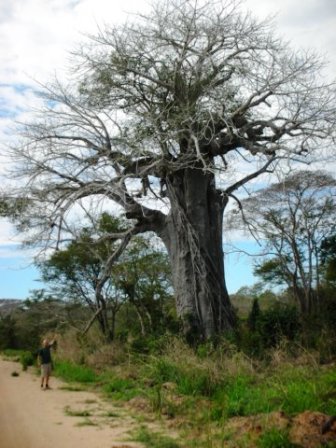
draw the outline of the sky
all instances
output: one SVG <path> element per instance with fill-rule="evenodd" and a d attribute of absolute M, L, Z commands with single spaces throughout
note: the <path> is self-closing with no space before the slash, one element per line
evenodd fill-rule
<path fill-rule="evenodd" d="M 0 179 L 7 166 L 3 148 L 15 138 L 12 129 L 14 120 L 23 120 L 28 117 L 32 108 L 40 104 L 34 93 L 36 81 L 43 83 L 53 78 L 55 73 L 59 79 L 66 79 L 66 72 L 71 66 L 70 52 L 82 41 L 84 35 L 96 33 L 98 26 L 124 20 L 127 14 L 148 8 L 149 3 L 142 0 L 124 0 L 120 2 L 108 0 L 12 0 L 0 2 Z M 246 0 L 243 7 L 250 10 L 252 14 L 258 17 L 274 16 L 274 27 L 279 35 L 296 48 L 311 48 L 326 57 L 330 64 L 326 71 L 328 77 L 333 78 L 336 71 L 336 0 Z M 14 228 L 5 220 L 0 218 L 0 298 L 27 298 L 31 290 L 43 287 L 37 280 L 39 276 L 33 265 L 32 253 L 20 249 L 21 236 L 15 234 Z M 226 258 L 226 275 L 229 292 L 233 293 L 242 286 L 253 284 L 256 280 L 252 274 L 253 257 L 231 254 Z M 244 250 L 254 249 L 250 241 L 241 238 L 234 243 Z"/>

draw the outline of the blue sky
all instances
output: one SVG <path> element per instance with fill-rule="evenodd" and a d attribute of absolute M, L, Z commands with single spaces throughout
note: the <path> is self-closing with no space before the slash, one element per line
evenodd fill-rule
<path fill-rule="evenodd" d="M 39 273 L 31 264 L 28 259 L 17 257 L 12 258 L 2 258 L 0 264 L 0 298 L 9 298 L 26 299 L 29 295 L 29 291 L 35 289 L 39 289 L 44 286 L 38 281 Z"/>
<path fill-rule="evenodd" d="M 39 273 L 32 261 L 31 257 L 23 252 L 15 245 L 7 245 L 3 244 L 0 253 L 0 298 L 17 299 L 26 299 L 29 295 L 29 291 L 45 287 L 39 280 Z M 226 275 L 226 281 L 229 293 L 235 293 L 241 286 L 252 285 L 256 280 L 252 272 L 253 263 L 254 257 L 236 253 L 230 253 L 225 257 Z M 256 246 L 254 242 L 250 241 L 238 241 L 234 243 L 241 249 L 252 253 L 256 251 Z"/>
<path fill-rule="evenodd" d="M 7 160 L 4 155 L 4 148 L 15 138 L 12 129 L 14 119 L 23 120 L 28 118 L 32 107 L 38 106 L 41 100 L 34 95 L 35 79 L 44 84 L 56 74 L 60 80 L 64 79 L 66 69 L 72 64 L 68 54 L 83 38 L 83 34 L 95 33 L 98 25 L 122 19 L 126 13 L 145 8 L 148 3 L 140 0 L 125 0 L 121 2 L 113 2 L 109 0 L 11 0 L 0 2 L 0 184 Z M 336 73 L 336 41 L 333 36 L 336 25 L 336 0 L 281 0 L 246 0 L 246 7 L 260 17 L 277 14 L 275 21 L 279 33 L 295 47 L 310 46 L 326 56 L 332 62 L 328 73 Z M 37 282 L 38 273 L 32 265 L 32 256 L 19 248 L 20 238 L 6 220 L 0 219 L 0 298 L 26 298 L 31 290 L 43 286 Z M 246 256 L 228 255 L 226 262 L 226 272 L 228 288 L 231 293 L 245 285 L 251 285 L 255 280 L 252 274 L 252 258 Z M 247 241 L 240 241 L 242 249 L 254 249 L 254 243 Z"/>
<path fill-rule="evenodd" d="M 13 252 L 13 257 L 0 257 L 0 298 L 10 298 L 25 299 L 29 296 L 29 292 L 35 289 L 39 289 L 44 287 L 43 283 L 39 282 L 39 273 L 32 263 L 29 257 L 20 257 L 16 255 L 18 248 L 8 248 L 8 250 Z M 231 254 L 226 256 L 226 280 L 228 289 L 230 293 L 236 292 L 241 286 L 248 285 L 252 285 L 256 280 L 252 273 L 252 269 L 253 257 L 240 254 Z M 241 249 L 251 251 L 255 250 L 255 244 L 251 242 L 241 242 L 239 245 Z"/>

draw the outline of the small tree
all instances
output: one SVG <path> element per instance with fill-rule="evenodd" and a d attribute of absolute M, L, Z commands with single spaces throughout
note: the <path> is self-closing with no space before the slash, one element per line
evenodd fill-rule
<path fill-rule="evenodd" d="M 247 199 L 244 203 L 244 215 L 246 224 L 253 229 L 254 234 L 262 239 L 266 247 L 266 253 L 270 257 L 256 266 L 255 273 L 268 283 L 277 284 L 285 284 L 293 293 L 303 314 L 309 313 L 318 306 L 321 281 L 320 250 L 322 241 L 335 232 L 336 192 L 336 182 L 332 176 L 322 172 L 301 171 L 289 176 L 282 182 L 274 184 L 270 187 L 259 191 L 254 197 Z"/>
<path fill-rule="evenodd" d="M 169 278 L 169 270 L 165 256 L 161 251 L 154 251 L 148 242 L 142 238 L 135 239 L 124 251 L 115 256 L 119 247 L 118 240 L 112 237 L 119 234 L 125 229 L 125 223 L 121 220 L 104 213 L 92 227 L 84 229 L 76 240 L 71 241 L 65 249 L 56 251 L 51 257 L 44 262 L 39 264 L 43 280 L 52 285 L 52 293 L 72 303 L 85 304 L 91 315 L 82 332 L 87 332 L 96 319 L 103 334 L 108 341 L 114 339 L 117 315 L 124 302 L 129 301 L 135 308 L 141 324 L 143 334 L 146 333 L 145 319 L 147 318 L 150 330 L 159 323 L 152 321 L 156 318 L 155 309 L 169 294 L 170 285 Z M 100 235 L 103 235 L 99 242 L 94 239 Z"/>
<path fill-rule="evenodd" d="M 120 233 L 125 230 L 124 223 L 120 220 L 112 217 L 105 213 L 99 218 L 98 223 L 94 223 L 90 228 L 83 229 L 78 237 L 70 242 L 65 249 L 56 251 L 46 260 L 38 264 L 41 271 L 43 280 L 51 285 L 53 294 L 73 303 L 84 303 L 90 311 L 90 318 L 82 332 L 87 332 L 96 319 L 104 336 L 109 340 L 114 339 L 115 323 L 116 316 L 123 300 L 123 296 L 113 283 L 110 272 L 111 266 L 117 260 L 116 252 L 118 245 L 118 240 L 109 238 L 96 242 L 95 238 L 108 233 Z"/>
<path fill-rule="evenodd" d="M 259 318 L 261 313 L 260 311 L 259 302 L 257 298 L 256 297 L 253 301 L 251 310 L 247 320 L 248 326 L 251 331 L 255 331 L 256 330 L 257 322 Z"/>
<path fill-rule="evenodd" d="M 321 259 L 321 263 L 325 281 L 332 284 L 334 286 L 336 286 L 336 235 L 332 235 L 327 237 L 321 242 L 320 255 Z"/>
<path fill-rule="evenodd" d="M 141 328 L 141 332 L 144 337 L 147 333 L 160 332 L 170 326 L 165 307 L 167 303 L 172 296 L 171 271 L 167 254 L 161 251 L 155 251 L 148 240 L 137 237 L 130 245 L 127 251 L 125 251 L 118 264 L 114 268 L 112 274 L 113 280 L 115 284 L 126 296 L 129 303 L 135 308 Z"/>

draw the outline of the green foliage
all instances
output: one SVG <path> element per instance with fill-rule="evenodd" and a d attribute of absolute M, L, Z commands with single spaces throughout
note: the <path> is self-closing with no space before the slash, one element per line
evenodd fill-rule
<path fill-rule="evenodd" d="M 115 265 L 113 271 L 113 281 L 117 288 L 120 289 L 126 298 L 128 305 L 132 307 L 136 314 L 138 322 L 138 331 L 130 333 L 136 336 L 140 334 L 142 337 L 155 334 L 156 336 L 170 330 L 174 329 L 174 325 L 176 321 L 175 314 L 171 312 L 174 306 L 172 299 L 172 291 L 170 267 L 169 261 L 166 253 L 152 248 L 149 240 L 144 238 L 135 237 L 120 259 L 120 262 Z"/>
<path fill-rule="evenodd" d="M 19 341 L 17 331 L 17 320 L 10 314 L 0 318 L 0 350 L 7 349 L 17 349 L 19 346 Z"/>
<path fill-rule="evenodd" d="M 322 371 L 318 373 L 307 368 L 297 368 L 293 366 L 275 374 L 270 372 L 267 377 L 249 376 L 240 375 L 234 378 L 228 378 L 223 388 L 219 389 L 213 398 L 213 405 L 210 416 L 214 420 L 236 416 L 245 416 L 271 412 L 280 409 L 291 416 L 306 410 L 319 411 L 333 416 L 336 410 L 336 401 L 330 392 L 336 380 L 336 373 L 332 371 L 326 373 Z"/>
<path fill-rule="evenodd" d="M 34 365 L 35 360 L 33 354 L 30 352 L 24 351 L 26 352 L 21 353 L 20 358 L 20 362 L 24 371 L 27 370 L 28 367 Z"/>
<path fill-rule="evenodd" d="M 321 262 L 323 269 L 326 282 L 336 283 L 336 235 L 331 236 L 326 238 L 321 242 L 320 252 Z"/>
<path fill-rule="evenodd" d="M 127 379 L 115 377 L 107 380 L 103 387 L 104 392 L 110 397 L 116 400 L 125 400 L 127 401 L 139 394 L 139 389 L 134 381 Z"/>
<path fill-rule="evenodd" d="M 249 330 L 251 331 L 255 331 L 256 329 L 257 323 L 260 319 L 261 312 L 260 310 L 259 303 L 257 298 L 253 299 L 252 308 L 247 321 Z"/>
<path fill-rule="evenodd" d="M 167 382 L 171 382 L 177 384 L 177 391 L 183 395 L 198 396 L 211 397 L 220 385 L 215 379 L 211 377 L 208 372 L 200 368 L 198 369 L 192 369 L 187 366 L 179 365 L 163 357 L 160 357 L 153 360 L 146 371 L 146 374 L 152 379 L 155 384 L 162 384 Z"/>
<path fill-rule="evenodd" d="M 97 374 L 91 369 L 87 367 L 82 365 L 78 365 L 68 361 L 57 360 L 55 363 L 54 370 L 55 375 L 60 377 L 69 382 L 90 383 L 97 381 Z"/>
<path fill-rule="evenodd" d="M 257 447 L 260 448 L 295 448 L 297 445 L 292 444 L 289 439 L 287 430 L 280 430 L 276 428 L 273 428 L 264 432 L 260 437 L 257 442 Z"/>
<path fill-rule="evenodd" d="M 153 334 L 146 336 L 138 336 L 131 340 L 129 346 L 132 353 L 156 355 L 163 353 L 166 347 L 168 341 L 171 336 L 172 335 L 166 332 L 161 334 Z"/>
<path fill-rule="evenodd" d="M 20 356 L 25 352 L 24 350 L 14 349 L 4 349 L 3 351 L 2 349 L 2 354 L 6 357 L 16 362 L 19 362 L 20 360 Z"/>
<path fill-rule="evenodd" d="M 143 444 L 147 448 L 179 448 L 180 446 L 176 441 L 171 438 L 162 435 L 156 432 L 150 431 L 146 427 L 142 427 L 134 433 L 133 440 L 137 441 Z"/>
<path fill-rule="evenodd" d="M 0 217 L 4 217 L 12 219 L 13 221 L 19 218 L 23 211 L 26 210 L 30 203 L 29 199 L 23 197 L 19 198 L 12 198 L 8 197 L 6 198 L 1 198 L 0 201 Z"/>
<path fill-rule="evenodd" d="M 276 395 L 275 390 L 265 387 L 262 391 L 260 385 L 256 384 L 254 378 L 242 375 L 240 375 L 234 378 L 228 378 L 226 384 L 217 392 L 213 398 L 213 406 L 211 412 L 211 419 L 216 420 L 237 416 L 241 416 L 254 415 L 260 413 L 269 412 L 272 408 L 272 401 Z"/>
<path fill-rule="evenodd" d="M 321 306 L 321 312 L 322 316 L 321 322 L 322 326 L 326 325 L 336 333 L 336 291 L 330 291 L 330 295 L 324 298 L 323 297 L 323 302 Z"/>
<path fill-rule="evenodd" d="M 278 285 L 287 284 L 288 280 L 288 274 L 284 268 L 284 263 L 291 263 L 290 257 L 286 256 L 280 259 L 278 258 L 273 258 L 262 262 L 256 265 L 254 269 L 254 274 L 262 279 L 262 281 L 272 285 Z"/>
<path fill-rule="evenodd" d="M 186 428 L 214 428 L 223 428 L 226 419 L 237 416 L 250 416 L 282 410 L 287 416 L 293 416 L 306 410 L 318 411 L 331 415 L 336 415 L 336 400 L 333 392 L 336 384 L 336 371 L 331 367 L 317 368 L 316 364 L 296 365 L 293 357 L 291 365 L 288 359 L 275 365 L 258 362 L 258 368 L 249 368 L 237 367 L 237 363 L 246 362 L 246 357 L 238 357 L 237 353 L 229 353 L 228 345 L 221 347 L 215 347 L 205 344 L 197 355 L 191 348 L 171 342 L 165 353 L 156 356 L 135 354 L 130 352 L 129 359 L 119 366 L 96 373 L 82 365 L 58 362 L 55 367 L 63 365 L 63 377 L 70 381 L 95 383 L 112 400 L 129 400 L 137 396 L 141 397 L 141 404 L 145 401 L 144 408 L 166 417 L 181 419 Z M 270 428 L 265 431 L 259 440 L 259 447 L 289 447 L 287 433 Z M 166 438 L 148 432 L 141 439 L 146 446 L 164 446 Z M 213 435 L 209 429 L 208 444 L 203 438 L 198 444 L 190 442 L 190 446 L 217 446 Z"/>
<path fill-rule="evenodd" d="M 0 319 L 0 349 L 18 349 L 30 351 L 35 351 L 39 345 L 42 337 L 47 333 L 56 329 L 59 325 L 59 321 L 65 317 L 66 311 L 63 302 L 55 299 L 46 295 L 44 290 L 36 290 L 31 292 L 31 297 L 23 302 L 14 310 L 9 314 Z"/>
<path fill-rule="evenodd" d="M 242 287 L 234 294 L 230 296 L 231 301 L 234 307 L 236 308 L 238 316 L 243 319 L 248 317 L 251 311 L 251 306 L 253 306 L 253 301 L 257 298 L 260 310 L 263 311 L 271 307 L 281 299 L 278 294 L 276 294 L 269 289 L 265 289 L 263 283 L 257 283 L 250 287 Z"/>
<path fill-rule="evenodd" d="M 284 337 L 289 340 L 293 340 L 298 336 L 300 328 L 300 323 L 298 313 L 296 308 L 291 306 L 279 304 L 260 314 L 257 320 L 256 325 L 257 332 L 260 334 L 263 344 L 265 348 L 277 346 Z"/>
<path fill-rule="evenodd" d="M 242 321 L 236 340 L 238 346 L 250 356 L 265 357 L 267 349 L 277 347 L 283 340 L 294 341 L 299 338 L 301 329 L 301 322 L 296 307 L 282 303 L 277 303 L 261 312 L 257 298 L 252 303 L 252 308 L 247 318 L 246 323 Z"/>
<path fill-rule="evenodd" d="M 150 241 L 142 237 L 134 237 L 125 249 L 114 262 L 107 276 L 105 270 L 106 264 L 119 247 L 121 238 L 102 238 L 106 233 L 119 235 L 126 232 L 127 228 L 124 221 L 103 213 L 96 222 L 90 227 L 83 229 L 79 237 L 69 243 L 67 247 L 54 253 L 47 261 L 39 264 L 43 280 L 49 284 L 53 292 L 58 296 L 65 297 L 68 302 L 75 304 L 81 303 L 88 313 L 86 320 L 90 321 L 90 314 L 101 311 L 95 316 L 101 331 L 108 341 L 120 336 L 127 339 L 128 334 L 146 336 L 150 334 L 159 334 L 172 327 L 174 319 L 170 311 L 172 298 L 170 276 L 170 268 L 167 256 L 164 252 L 154 249 Z M 78 315 L 78 309 L 75 309 L 71 316 Z M 99 294 L 96 285 L 100 285 Z"/>

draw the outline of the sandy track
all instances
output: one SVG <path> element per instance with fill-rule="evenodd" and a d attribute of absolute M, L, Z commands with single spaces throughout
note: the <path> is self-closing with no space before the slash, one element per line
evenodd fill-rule
<path fill-rule="evenodd" d="M 48 391 L 41 390 L 39 378 L 31 372 L 22 372 L 20 364 L 0 359 L 0 448 L 108 448 L 117 447 L 124 448 L 139 447 L 139 444 L 122 441 L 129 437 L 128 431 L 135 427 L 135 422 L 124 414 L 122 410 L 105 402 L 96 395 L 90 392 L 62 390 L 64 383 L 55 378 L 50 379 L 52 390 Z M 66 415 L 65 408 L 67 408 L 74 413 L 85 410 L 90 412 L 90 417 L 75 417 Z M 16 377 L 11 376 L 12 371 L 17 371 L 20 376 Z"/>

